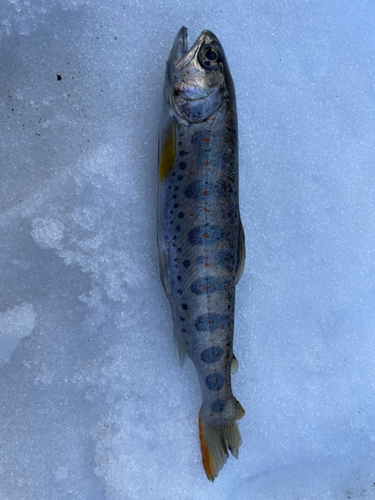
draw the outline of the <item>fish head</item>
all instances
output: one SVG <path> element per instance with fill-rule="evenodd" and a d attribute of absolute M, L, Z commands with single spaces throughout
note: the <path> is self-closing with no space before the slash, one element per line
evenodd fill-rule
<path fill-rule="evenodd" d="M 171 107 L 182 120 L 192 123 L 200 122 L 207 119 L 225 102 L 231 101 L 232 105 L 235 105 L 235 96 L 233 83 L 222 45 L 216 36 L 209 30 L 203 31 L 189 51 L 187 41 L 187 28 L 182 27 L 176 37 L 167 63 L 165 85 L 165 95 Z"/>

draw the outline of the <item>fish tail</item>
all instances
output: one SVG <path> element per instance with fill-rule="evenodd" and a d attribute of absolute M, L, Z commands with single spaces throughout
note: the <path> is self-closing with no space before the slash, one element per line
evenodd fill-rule
<path fill-rule="evenodd" d="M 234 418 L 231 423 L 225 423 L 217 425 L 210 424 L 205 417 L 201 407 L 199 417 L 199 432 L 203 466 L 209 480 L 213 482 L 229 457 L 228 448 L 234 457 L 238 459 L 238 449 L 242 442 L 240 433 L 236 421 L 243 417 L 245 413 L 240 403 L 235 399 L 236 412 Z"/>

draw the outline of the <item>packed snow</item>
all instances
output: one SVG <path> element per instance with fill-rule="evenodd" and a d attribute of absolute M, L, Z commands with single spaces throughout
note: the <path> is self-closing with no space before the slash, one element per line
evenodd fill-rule
<path fill-rule="evenodd" d="M 2 0 L 0 7 L 0 158 L 0 500 L 318 500 L 375 499 L 375 62 L 374 44 L 375 4 L 367 0 L 308 1 L 304 0 L 177 1 L 167 0 Z M 183 25 L 188 26 L 190 46 L 204 28 L 214 32 L 224 46 L 236 88 L 239 117 L 241 214 L 246 236 L 247 257 L 244 273 L 237 289 L 234 351 L 240 366 L 233 378 L 233 391 L 247 413 L 239 423 L 243 442 L 238 461 L 231 457 L 213 484 L 206 479 L 201 463 L 198 428 L 201 394 L 195 370 L 190 361 L 181 372 L 174 355 L 171 313 L 160 282 L 156 241 L 156 192 L 157 136 L 165 63 L 177 31 Z"/>

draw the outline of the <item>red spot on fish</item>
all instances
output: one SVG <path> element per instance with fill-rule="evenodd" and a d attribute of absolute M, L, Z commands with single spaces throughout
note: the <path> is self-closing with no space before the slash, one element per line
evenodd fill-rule
<path fill-rule="evenodd" d="M 210 143 L 210 137 L 206 137 L 205 139 L 204 137 L 204 142 L 208 143 L 209 141 Z"/>
<path fill-rule="evenodd" d="M 211 117 L 211 119 L 210 119 L 212 122 L 215 121 L 215 117 Z"/>
<path fill-rule="evenodd" d="M 204 207 L 203 207 L 205 211 L 206 212 L 210 212 L 210 209 L 208 209 Z"/>
<path fill-rule="evenodd" d="M 210 267 L 210 265 L 207 261 L 205 264 L 205 267 Z"/>
<path fill-rule="evenodd" d="M 210 161 L 206 160 L 204 163 L 204 165 L 209 165 L 210 163 Z"/>
<path fill-rule="evenodd" d="M 221 177 L 224 175 L 221 173 L 218 175 Z"/>
<path fill-rule="evenodd" d="M 194 172 L 190 172 L 189 175 L 194 175 Z"/>
<path fill-rule="evenodd" d="M 203 236 L 203 237 L 207 239 L 208 237 L 209 239 L 209 234 L 208 233 L 204 233 Z"/>
<path fill-rule="evenodd" d="M 209 290 L 209 286 L 204 286 L 206 287 L 203 287 L 204 292 L 205 291 Z"/>
<path fill-rule="evenodd" d="M 204 195 L 209 195 L 209 190 L 206 190 L 201 193 Z"/>

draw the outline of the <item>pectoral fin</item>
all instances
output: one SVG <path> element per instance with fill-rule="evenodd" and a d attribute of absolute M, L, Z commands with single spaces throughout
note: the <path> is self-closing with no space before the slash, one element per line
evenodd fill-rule
<path fill-rule="evenodd" d="M 176 149 L 176 127 L 175 120 L 171 117 L 169 117 L 162 128 L 159 138 L 159 181 L 162 182 L 164 181 L 172 169 L 175 161 Z"/>

